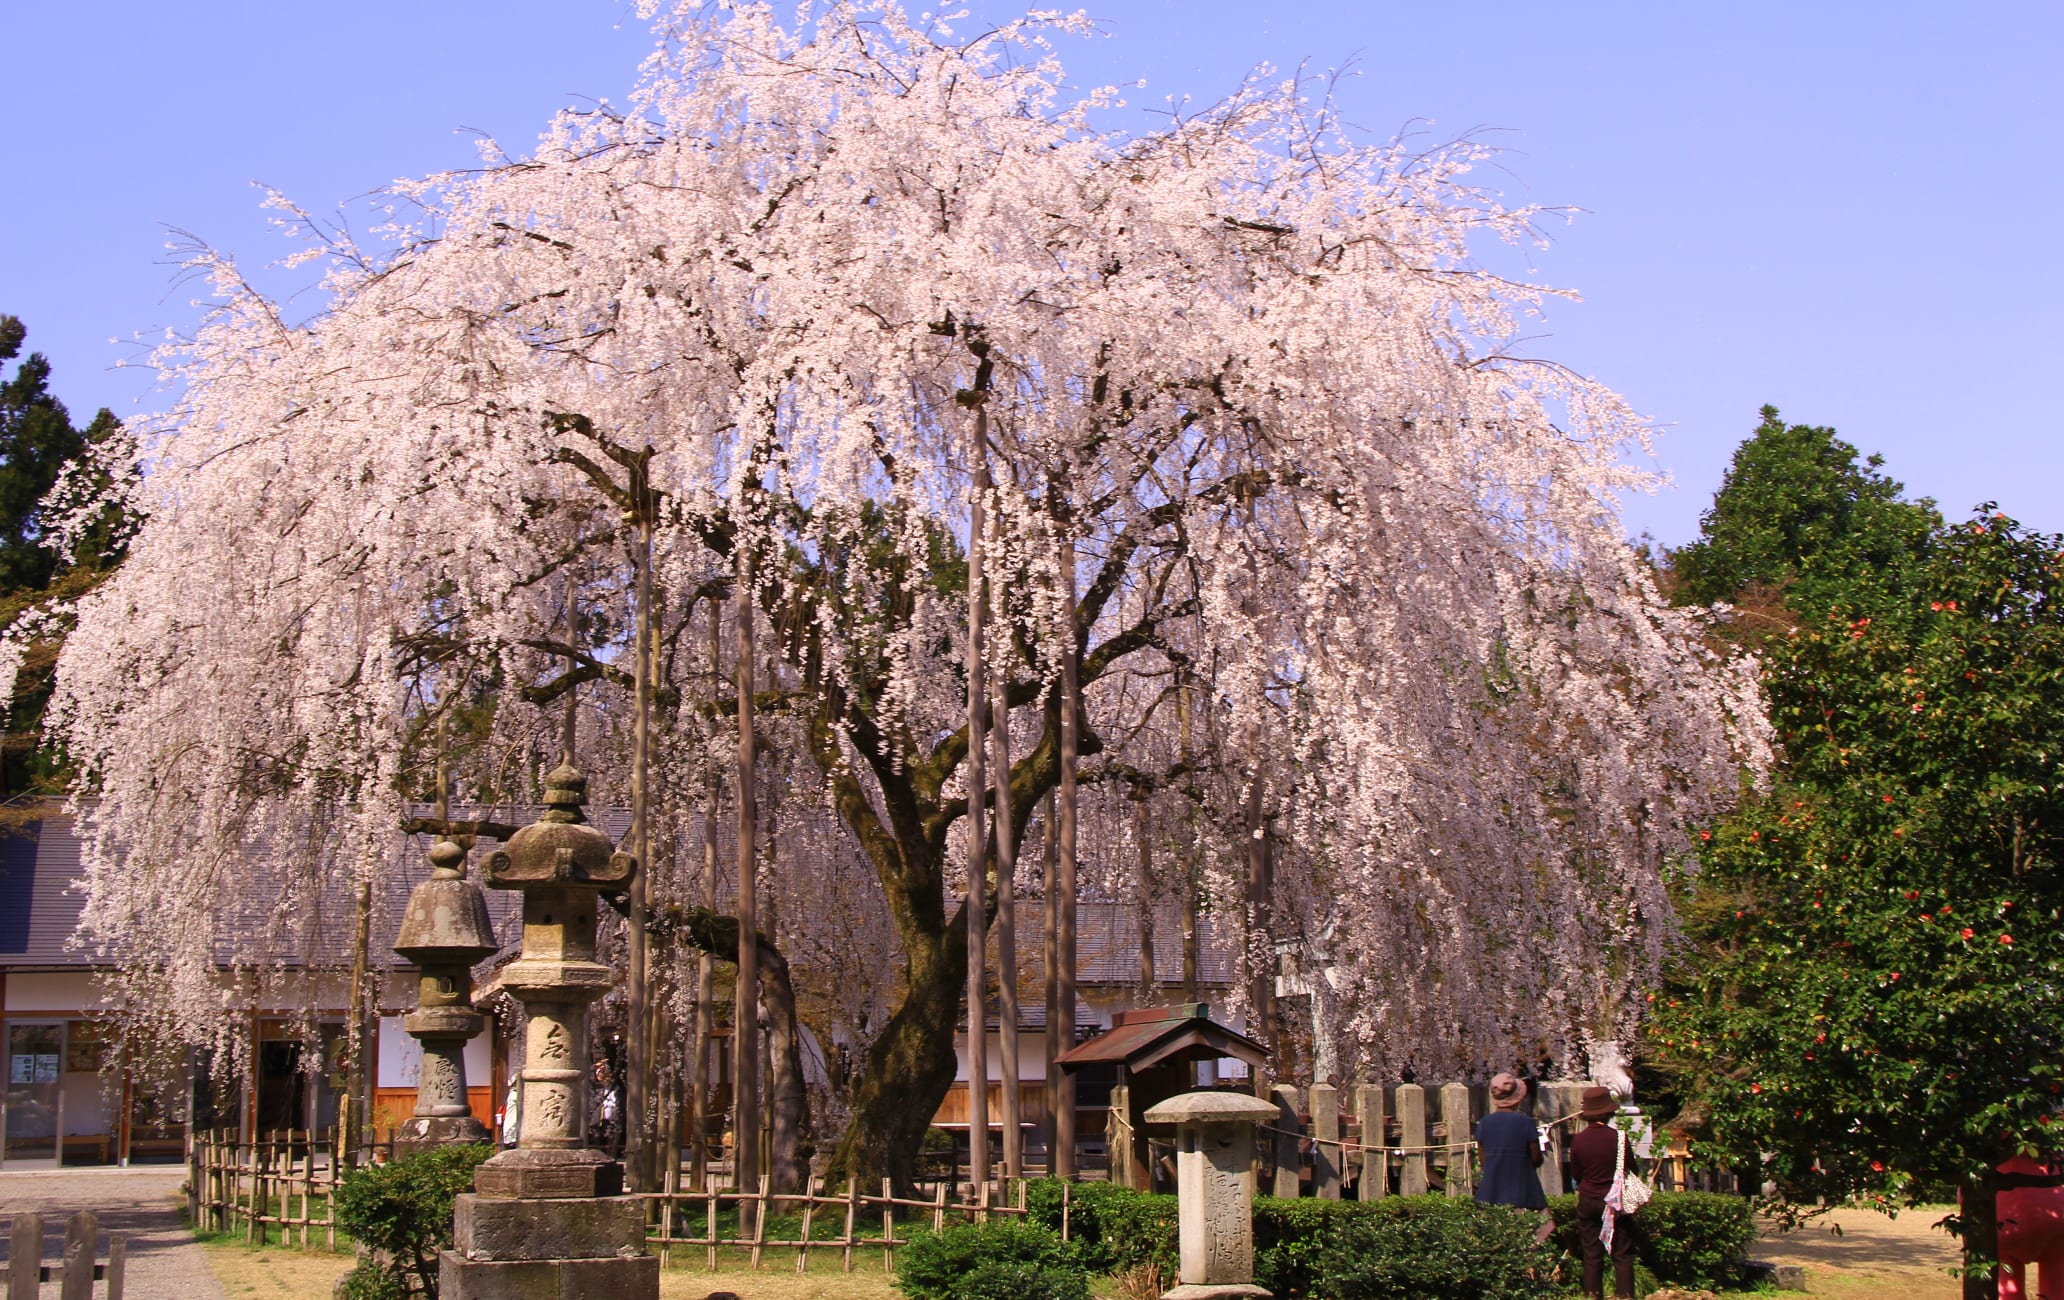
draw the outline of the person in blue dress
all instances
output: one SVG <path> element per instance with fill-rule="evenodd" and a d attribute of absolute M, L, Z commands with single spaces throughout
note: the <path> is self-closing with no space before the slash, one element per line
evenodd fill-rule
<path fill-rule="evenodd" d="M 1475 1192 L 1477 1201 L 1541 1213 L 1542 1223 L 1535 1239 L 1545 1241 L 1555 1227 L 1547 1213 L 1547 1203 L 1538 1172 L 1544 1157 L 1536 1122 L 1520 1110 L 1528 1095 L 1527 1084 L 1511 1073 L 1501 1073 L 1492 1080 L 1489 1096 L 1494 1109 L 1477 1124 L 1475 1138 L 1481 1156 L 1482 1175 Z"/>

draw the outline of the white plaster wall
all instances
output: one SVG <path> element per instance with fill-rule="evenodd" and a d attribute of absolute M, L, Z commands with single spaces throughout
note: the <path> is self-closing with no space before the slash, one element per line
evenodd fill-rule
<path fill-rule="evenodd" d="M 5 1011 L 9 1014 L 92 1010 L 106 1005 L 95 993 L 89 972 L 81 971 L 9 973 L 5 981 L 6 993 Z"/>

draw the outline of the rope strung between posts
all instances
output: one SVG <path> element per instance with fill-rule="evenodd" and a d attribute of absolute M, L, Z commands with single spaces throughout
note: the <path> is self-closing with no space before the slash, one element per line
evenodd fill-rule
<path fill-rule="evenodd" d="M 1419 1146 L 1393 1146 L 1355 1142 L 1342 1138 L 1327 1138 L 1315 1136 L 1301 1131 L 1285 1129 L 1274 1125 L 1258 1124 L 1257 1128 L 1262 1131 L 1311 1141 L 1318 1145 L 1331 1145 L 1339 1147 L 1344 1151 L 1395 1153 L 1405 1155 L 1415 1155 L 1476 1149 L 1477 1144 L 1473 1139 L 1458 1143 L 1438 1143 Z M 1581 1115 L 1569 1115 L 1545 1122 L 1535 1121 L 1549 1129 L 1581 1119 Z"/>

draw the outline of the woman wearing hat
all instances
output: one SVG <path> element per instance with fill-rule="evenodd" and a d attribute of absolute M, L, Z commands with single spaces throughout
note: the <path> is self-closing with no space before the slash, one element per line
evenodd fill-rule
<path fill-rule="evenodd" d="M 1613 1263 L 1615 1296 L 1630 1299 L 1635 1296 L 1633 1216 L 1607 1208 L 1607 1199 L 1623 1165 L 1620 1145 L 1626 1139 L 1611 1122 L 1618 1109 L 1610 1090 L 1593 1086 L 1582 1092 L 1580 1114 L 1588 1126 L 1569 1141 L 1570 1164 L 1577 1186 L 1577 1224 L 1583 1259 L 1583 1293 L 1603 1299 L 1603 1263 L 1608 1250 Z"/>
<path fill-rule="evenodd" d="M 1482 1158 L 1483 1175 L 1474 1195 L 1479 1202 L 1541 1212 L 1544 1218 L 1536 1239 L 1543 1242 L 1553 1230 L 1553 1219 L 1546 1217 L 1547 1204 L 1537 1171 L 1544 1160 L 1536 1122 L 1519 1110 L 1528 1096 L 1527 1085 L 1511 1073 L 1499 1073 L 1491 1082 L 1489 1094 L 1494 1109 L 1477 1124 L 1475 1138 Z"/>

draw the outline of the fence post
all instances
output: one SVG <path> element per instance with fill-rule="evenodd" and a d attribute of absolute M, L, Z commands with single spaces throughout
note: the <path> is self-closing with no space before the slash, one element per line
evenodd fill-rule
<path fill-rule="evenodd" d="M 807 1273 L 807 1253 L 812 1232 L 817 1200 L 822 1190 L 819 1177 L 813 1175 L 806 1177 L 804 1209 L 802 1220 L 796 1267 L 797 1274 Z"/>
<path fill-rule="evenodd" d="M 842 1272 L 852 1272 L 855 1231 L 860 1198 L 856 1179 L 849 1173 L 842 1242 Z"/>
<path fill-rule="evenodd" d="M 8 1277 L 8 1300 L 38 1300 L 42 1262 L 42 1244 L 43 1226 L 41 1214 L 29 1213 L 14 1216 L 12 1223 Z"/>
<path fill-rule="evenodd" d="M 1280 1198 L 1295 1198 L 1300 1194 L 1299 1182 L 1300 1092 L 1294 1085 L 1278 1084 L 1272 1090 L 1278 1114 L 1275 1124 L 1273 1194 Z"/>
<path fill-rule="evenodd" d="M 1399 1189 L 1401 1195 L 1423 1195 L 1428 1191 L 1427 1158 L 1427 1132 L 1424 1090 L 1420 1085 L 1408 1083 L 1398 1085 L 1395 1094 L 1395 1107 L 1401 1128 L 1400 1139 L 1404 1153 Z"/>
<path fill-rule="evenodd" d="M 1385 1148 L 1383 1090 L 1381 1086 L 1365 1084 L 1356 1087 L 1354 1093 L 1357 1124 L 1363 1149 L 1358 1193 L 1361 1200 L 1379 1199 L 1388 1195 L 1388 1152 Z"/>
<path fill-rule="evenodd" d="M 1473 1129 L 1470 1090 L 1466 1084 L 1455 1082 L 1444 1085 L 1441 1089 L 1442 1116 L 1446 1131 L 1445 1194 L 1451 1197 L 1470 1196 L 1472 1189 L 1471 1150 L 1469 1145 L 1473 1140 Z"/>
<path fill-rule="evenodd" d="M 61 1300 L 92 1300 L 95 1250 L 97 1242 L 97 1218 L 92 1211 L 80 1210 L 69 1217 L 64 1249 Z"/>
<path fill-rule="evenodd" d="M 1564 1190 L 1563 1163 L 1567 1147 L 1568 1125 L 1557 1122 L 1574 1113 L 1573 1100 L 1580 1096 L 1582 1084 L 1548 1083 L 1540 1086 L 1535 1113 L 1537 1122 L 1547 1124 L 1550 1140 L 1539 1174 L 1544 1193 L 1550 1196 L 1560 1196 Z"/>
<path fill-rule="evenodd" d="M 126 1233 L 111 1233 L 108 1260 L 105 1277 L 106 1285 L 106 1300 L 122 1300 L 125 1280 L 126 1256 Z"/>
<path fill-rule="evenodd" d="M 1338 1087 L 1316 1082 L 1309 1091 L 1309 1104 L 1314 1152 L 1313 1192 L 1317 1198 L 1340 1200 L 1344 1151 L 1338 1141 L 1340 1135 Z"/>

